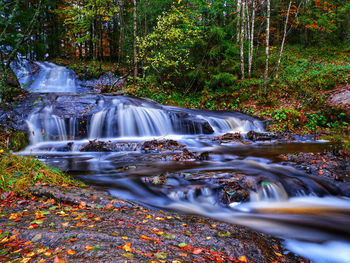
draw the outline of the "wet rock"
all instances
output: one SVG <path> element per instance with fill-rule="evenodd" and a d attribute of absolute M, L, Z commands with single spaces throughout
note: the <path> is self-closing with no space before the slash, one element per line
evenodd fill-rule
<path fill-rule="evenodd" d="M 299 169 L 304 171 L 311 176 L 332 181 L 332 185 L 334 183 L 341 189 L 344 195 L 350 196 L 350 156 L 348 152 L 334 150 L 336 151 L 329 151 L 317 153 L 309 153 L 287 154 L 281 156 L 286 164 L 291 165 Z"/>
<path fill-rule="evenodd" d="M 80 152 L 112 152 L 114 151 L 114 147 L 112 143 L 110 141 L 106 142 L 102 141 L 99 141 L 95 139 L 96 140 L 91 140 L 87 145 L 83 146 L 80 150 Z"/>
<path fill-rule="evenodd" d="M 329 94 L 328 102 L 333 106 L 338 106 L 344 108 L 346 111 L 348 116 L 350 116 L 350 85 L 346 85 L 346 86 L 338 88 L 332 91 L 330 95 Z"/>
<path fill-rule="evenodd" d="M 273 133 L 260 133 L 252 131 L 251 131 L 247 133 L 247 138 L 252 141 L 269 141 L 282 138 L 278 135 Z"/>
<path fill-rule="evenodd" d="M 214 141 L 218 141 L 220 143 L 225 143 L 234 142 L 246 144 L 249 144 L 249 142 L 243 140 L 243 138 L 240 133 L 227 133 L 221 136 L 216 137 L 212 139 Z"/>
<path fill-rule="evenodd" d="M 171 140 L 151 140 L 153 141 L 148 141 L 144 142 L 141 148 L 142 151 L 147 152 L 152 152 L 171 151 L 180 151 L 184 149 L 184 146 L 179 144 L 177 141 Z"/>

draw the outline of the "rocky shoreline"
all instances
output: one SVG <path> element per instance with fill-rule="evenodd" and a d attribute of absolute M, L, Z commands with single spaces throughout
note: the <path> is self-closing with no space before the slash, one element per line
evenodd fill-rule
<path fill-rule="evenodd" d="M 121 199 L 109 196 L 103 192 L 88 188 L 77 188 L 58 186 L 41 185 L 30 189 L 34 197 L 27 199 L 10 195 L 3 199 L 1 205 L 0 227 L 2 238 L 0 246 L 0 258 L 5 261 L 18 262 L 23 259 L 27 262 L 84 262 L 88 261 L 111 262 L 206 262 L 210 261 L 221 262 L 304 262 L 290 253 L 286 253 L 277 239 L 248 229 L 240 226 L 231 225 L 200 217 L 176 214 L 170 212 L 151 210 Z"/>

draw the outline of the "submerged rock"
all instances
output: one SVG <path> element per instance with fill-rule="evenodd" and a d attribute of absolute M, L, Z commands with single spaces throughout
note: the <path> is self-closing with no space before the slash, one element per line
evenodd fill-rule
<path fill-rule="evenodd" d="M 247 138 L 252 141 L 267 141 L 272 140 L 279 139 L 282 138 L 278 135 L 273 133 L 261 133 L 253 131 L 249 131 L 247 134 Z"/>

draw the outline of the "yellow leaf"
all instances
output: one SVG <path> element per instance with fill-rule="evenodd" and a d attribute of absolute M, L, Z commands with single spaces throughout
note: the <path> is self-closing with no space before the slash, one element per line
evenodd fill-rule
<path fill-rule="evenodd" d="M 248 262 L 246 257 L 244 256 L 240 256 L 242 257 L 238 258 L 239 261 L 244 262 Z"/>
<path fill-rule="evenodd" d="M 68 249 L 67 252 L 69 255 L 75 255 L 77 252 L 71 249 Z"/>
<path fill-rule="evenodd" d="M 45 214 L 44 216 L 40 211 L 37 211 L 35 214 L 35 218 L 36 220 L 43 219 L 45 218 Z"/>
<path fill-rule="evenodd" d="M 23 263 L 27 263 L 32 259 L 30 258 L 24 258 L 19 262 Z"/>

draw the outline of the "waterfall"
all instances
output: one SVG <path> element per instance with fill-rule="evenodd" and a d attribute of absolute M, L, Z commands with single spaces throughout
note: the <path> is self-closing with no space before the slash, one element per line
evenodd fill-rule
<path fill-rule="evenodd" d="M 26 120 L 29 130 L 30 140 L 32 144 L 36 144 L 45 141 L 54 140 L 58 140 L 62 141 L 67 139 L 67 131 L 64 119 L 55 115 L 52 113 L 53 109 L 51 106 L 47 106 L 42 109 L 37 111 L 30 115 L 27 121 Z"/>
<path fill-rule="evenodd" d="M 244 133 L 250 131 L 256 131 L 263 132 L 264 128 L 262 127 L 261 122 L 254 120 L 255 121 L 250 120 L 231 117 L 222 118 L 214 117 L 209 117 L 208 120 L 210 124 L 213 128 L 216 133 L 225 133 L 230 132 L 234 133 L 238 132 L 242 132 Z"/>
<path fill-rule="evenodd" d="M 11 67 L 17 76 L 20 83 L 23 89 L 33 92 L 46 93 L 56 92 L 65 93 L 81 93 L 87 91 L 79 85 L 77 77 L 73 70 L 70 70 L 65 67 L 56 65 L 56 64 L 49 62 L 32 62 L 26 59 L 22 58 L 18 58 L 17 61 L 12 63 Z"/>
<path fill-rule="evenodd" d="M 94 105 L 89 105 L 90 112 L 83 116 L 81 112 L 75 111 L 75 101 L 67 101 L 67 105 L 61 104 L 65 102 L 64 96 L 58 98 L 52 101 L 52 97 L 47 97 L 43 99 L 36 106 L 41 108 L 36 109 L 28 116 L 27 123 L 30 134 L 31 143 L 34 144 L 45 141 L 59 141 L 79 139 L 94 139 L 136 137 L 155 137 L 177 135 L 191 135 L 210 134 L 215 135 L 232 132 L 264 131 L 261 121 L 241 115 L 225 112 L 222 116 L 217 112 L 200 111 L 168 107 L 152 102 L 138 99 L 120 96 L 115 97 L 107 96 L 99 96 Z M 82 97 L 74 97 L 78 100 Z"/>

